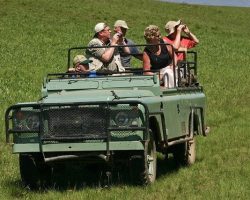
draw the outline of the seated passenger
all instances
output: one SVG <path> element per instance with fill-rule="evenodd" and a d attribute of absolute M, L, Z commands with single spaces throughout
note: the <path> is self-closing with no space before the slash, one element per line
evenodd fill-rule
<path fill-rule="evenodd" d="M 89 64 L 93 62 L 93 61 L 88 59 L 83 55 L 78 55 L 74 57 L 73 62 L 73 68 L 69 68 L 68 71 L 69 72 L 88 72 L 90 71 L 89 66 Z"/>
<path fill-rule="evenodd" d="M 123 45 L 123 38 L 122 34 L 118 33 L 114 34 L 111 41 L 111 31 L 109 27 L 104 23 L 97 23 L 94 29 L 95 34 L 93 39 L 89 42 L 88 47 L 93 47 L 86 50 L 86 55 L 89 59 L 93 60 L 93 64 L 92 62 L 90 66 L 91 71 L 92 69 L 96 71 L 105 71 L 122 72 L 126 69 L 122 66 L 119 52 L 117 47 L 111 47 L 95 48 L 94 47 L 99 46 L 107 46 L 111 45 L 112 46 Z M 130 52 L 128 47 L 123 47 L 125 52 L 128 53 Z"/>
<path fill-rule="evenodd" d="M 160 72 L 160 77 L 161 81 L 163 81 L 165 87 L 170 88 L 171 88 L 175 86 L 174 82 L 173 65 L 173 58 L 172 60 L 173 55 L 172 48 L 170 45 L 166 45 L 163 40 L 162 40 L 160 31 L 158 27 L 154 25 L 149 25 L 144 31 L 144 37 L 148 45 L 149 44 L 156 44 L 152 46 L 146 46 L 143 53 L 143 69 L 144 71 L 149 70 L 159 70 Z M 154 74 L 151 72 L 145 72 L 145 74 Z M 165 44 L 163 45 L 156 45 L 158 44 Z"/>

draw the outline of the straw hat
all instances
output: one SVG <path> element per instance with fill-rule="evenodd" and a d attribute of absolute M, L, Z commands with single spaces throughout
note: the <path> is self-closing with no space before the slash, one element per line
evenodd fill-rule
<path fill-rule="evenodd" d="M 165 31 L 166 31 L 168 35 L 170 35 L 175 32 L 175 27 L 181 24 L 181 20 L 177 20 L 179 21 L 171 21 L 167 22 L 167 24 L 165 26 Z"/>

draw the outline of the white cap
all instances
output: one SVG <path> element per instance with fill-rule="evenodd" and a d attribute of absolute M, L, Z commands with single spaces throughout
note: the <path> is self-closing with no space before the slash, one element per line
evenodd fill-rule
<path fill-rule="evenodd" d="M 103 22 L 96 24 L 94 30 L 95 33 L 97 33 L 105 29 L 105 27 L 106 27 L 108 26 L 104 23 Z"/>

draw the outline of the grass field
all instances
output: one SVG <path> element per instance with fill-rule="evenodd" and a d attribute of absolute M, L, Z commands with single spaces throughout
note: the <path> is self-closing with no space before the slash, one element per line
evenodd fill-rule
<path fill-rule="evenodd" d="M 73 199 L 191 199 L 250 199 L 250 193 L 250 93 L 250 78 L 249 74 L 250 62 L 250 55 L 248 51 L 250 46 L 249 34 L 250 30 L 250 8 L 214 7 L 164 3 L 146 0 L 121 1 L 113 0 L 66 0 L 55 1 L 45 0 L 0 0 L 0 106 L 0 199 Z M 196 48 L 198 55 L 198 66 L 199 80 L 204 87 L 207 98 L 207 122 L 211 128 L 211 134 L 206 138 L 198 138 L 197 161 L 192 167 L 175 169 L 171 162 L 167 163 L 159 158 L 159 177 L 153 185 L 146 187 L 135 187 L 124 184 L 115 185 L 108 189 L 104 189 L 96 187 L 70 187 L 60 190 L 51 190 L 44 192 L 31 192 L 21 186 L 17 155 L 12 155 L 10 146 L 5 144 L 4 113 L 7 107 L 17 102 L 30 101 L 35 101 L 39 98 L 43 77 L 48 73 L 65 71 L 67 63 L 67 47 L 86 45 L 93 35 L 93 28 L 96 23 L 103 21 L 113 26 L 114 21 L 118 19 L 126 20 L 130 28 L 127 36 L 139 44 L 144 44 L 143 34 L 144 28 L 150 24 L 158 25 L 164 34 L 164 25 L 169 20 L 176 20 L 180 18 L 188 24 L 191 31 L 196 34 L 201 43 Z"/>

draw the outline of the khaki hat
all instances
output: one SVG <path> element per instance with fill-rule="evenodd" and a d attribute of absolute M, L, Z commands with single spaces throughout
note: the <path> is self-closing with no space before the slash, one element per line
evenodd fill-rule
<path fill-rule="evenodd" d="M 83 55 L 78 55 L 76 56 L 75 56 L 73 60 L 73 64 L 74 66 L 79 63 L 80 64 L 85 64 L 85 65 L 90 63 L 94 61 L 88 59 Z"/>
<path fill-rule="evenodd" d="M 127 23 L 123 20 L 117 20 L 114 25 L 114 27 L 121 27 L 127 29 L 129 29 Z"/>
<path fill-rule="evenodd" d="M 108 26 L 104 23 L 103 22 L 96 24 L 94 30 L 94 32 L 95 34 L 105 29 L 105 27 L 106 27 Z"/>
<path fill-rule="evenodd" d="M 181 20 L 177 20 L 179 21 L 171 21 L 167 22 L 167 24 L 165 26 L 165 30 L 169 36 L 170 35 L 173 33 L 174 33 L 175 29 L 175 27 L 181 24 Z"/>

